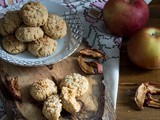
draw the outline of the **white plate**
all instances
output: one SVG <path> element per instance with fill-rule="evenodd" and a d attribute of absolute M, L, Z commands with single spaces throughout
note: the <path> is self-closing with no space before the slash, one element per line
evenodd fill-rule
<path fill-rule="evenodd" d="M 66 20 L 68 29 L 67 30 L 67 35 L 63 38 L 57 41 L 58 43 L 58 45 L 56 51 L 51 55 L 47 57 L 39 58 L 35 57 L 32 55 L 26 50 L 25 52 L 15 55 L 10 54 L 3 50 L 1 44 L 0 47 L 0 58 L 10 63 L 22 66 L 40 66 L 53 64 L 58 62 L 66 58 L 72 54 L 78 47 L 80 44 L 82 40 L 83 31 L 81 22 L 78 16 L 72 11 L 70 11 L 70 9 L 60 4 L 61 3 L 46 1 L 41 1 L 42 4 L 46 6 L 49 12 L 50 13 L 54 13 L 61 16 Z M 0 17 L 4 17 L 2 16 L 9 10 L 16 10 L 21 8 L 24 3 L 19 3 L 14 5 L 13 5 L 6 8 L 0 11 Z M 0 40 L 1 42 L 3 38 L 1 36 Z"/>

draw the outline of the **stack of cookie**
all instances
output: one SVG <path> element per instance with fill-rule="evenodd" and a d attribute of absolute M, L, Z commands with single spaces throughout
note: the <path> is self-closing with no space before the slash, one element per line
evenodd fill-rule
<path fill-rule="evenodd" d="M 4 38 L 2 41 L 2 45 L 3 49 L 9 53 L 14 54 L 18 54 L 28 49 L 29 52 L 33 55 L 39 57 L 43 57 L 51 55 L 52 53 L 56 51 L 57 45 L 57 40 L 62 38 L 66 35 L 67 31 L 67 26 L 65 20 L 64 20 L 59 16 L 55 14 L 52 14 L 48 13 L 48 11 L 46 7 L 39 2 L 31 2 L 24 4 L 20 11 L 8 11 L 4 17 L 4 18 L 0 19 L 0 33 Z"/>
<path fill-rule="evenodd" d="M 73 74 L 66 75 L 62 80 L 60 84 L 61 85 L 56 86 L 56 84 L 51 80 L 47 78 L 43 78 L 34 82 L 31 86 L 30 91 L 31 96 L 37 101 L 45 102 L 43 104 L 42 112 L 45 117 L 49 120 L 59 120 L 62 110 L 62 108 L 66 110 L 68 112 L 72 114 L 76 114 L 75 113 L 80 111 L 81 107 L 80 103 L 77 101 L 77 97 L 79 97 L 83 95 L 88 91 L 89 85 L 88 79 L 84 76 L 78 73 L 71 73 Z M 60 90 L 59 92 L 57 91 Z"/>

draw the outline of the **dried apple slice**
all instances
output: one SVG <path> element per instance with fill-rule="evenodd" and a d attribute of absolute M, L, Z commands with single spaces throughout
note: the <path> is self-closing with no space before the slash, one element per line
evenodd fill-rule
<path fill-rule="evenodd" d="M 134 99 L 138 107 L 142 110 L 143 109 L 143 105 L 145 101 L 146 95 L 148 91 L 146 86 L 142 83 L 138 88 L 136 92 L 135 97 Z"/>
<path fill-rule="evenodd" d="M 91 48 L 87 48 L 85 49 L 81 49 L 79 52 L 80 54 L 94 58 L 101 58 L 106 60 L 107 58 L 107 56 L 105 55 L 106 54 L 101 51 L 96 49 Z"/>
<path fill-rule="evenodd" d="M 7 87 L 9 91 L 15 100 L 17 100 L 21 101 L 22 99 L 21 98 L 21 94 L 18 82 L 18 77 L 14 77 L 10 79 L 10 80 L 6 78 L 6 81 Z"/>
<path fill-rule="evenodd" d="M 87 61 L 83 58 L 81 57 L 83 56 L 79 56 L 78 59 L 79 65 L 82 70 L 87 74 L 102 74 L 103 72 L 103 68 L 102 64 L 99 63 L 94 61 L 89 62 Z"/>

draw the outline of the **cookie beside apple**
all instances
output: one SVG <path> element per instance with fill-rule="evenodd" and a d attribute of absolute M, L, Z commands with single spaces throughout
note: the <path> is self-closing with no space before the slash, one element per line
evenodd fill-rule
<path fill-rule="evenodd" d="M 103 14 L 104 20 L 106 24 L 107 29 L 114 35 L 119 36 L 124 36 L 129 37 L 138 30 L 142 28 L 147 24 L 149 17 L 149 9 L 147 3 L 143 0 L 108 0 L 105 5 L 103 9 Z"/>

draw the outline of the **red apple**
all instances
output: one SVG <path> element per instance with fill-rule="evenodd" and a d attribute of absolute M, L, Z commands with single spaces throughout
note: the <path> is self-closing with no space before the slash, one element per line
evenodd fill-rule
<path fill-rule="evenodd" d="M 148 6 L 144 0 L 108 0 L 105 5 L 103 9 L 103 14 L 104 20 L 109 31 L 113 34 L 119 36 L 124 36 L 129 37 L 135 32 L 140 29 L 144 27 L 148 21 L 149 15 L 149 11 Z"/>
<path fill-rule="evenodd" d="M 149 28 L 144 28 L 138 31 L 133 35 L 132 36 L 129 40 L 127 44 L 127 52 L 129 57 L 132 62 L 140 67 L 147 69 L 159 69 L 160 67 L 160 29 L 151 27 L 147 27 Z"/>

